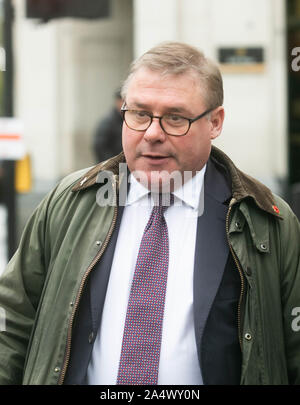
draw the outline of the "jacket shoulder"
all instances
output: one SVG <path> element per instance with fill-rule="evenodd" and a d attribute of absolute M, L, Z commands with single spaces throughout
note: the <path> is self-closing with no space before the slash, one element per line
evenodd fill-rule
<path fill-rule="evenodd" d="M 66 195 L 72 195 L 72 187 L 82 179 L 85 179 L 85 174 L 90 171 L 91 168 L 86 168 L 71 173 L 68 175 L 62 178 L 52 190 L 50 190 L 37 207 L 33 214 L 43 217 L 48 215 L 49 210 L 51 211 L 56 206 L 59 201 L 64 200 Z"/>
<path fill-rule="evenodd" d="M 93 168 L 91 167 L 83 169 L 73 172 L 70 174 L 61 179 L 57 185 L 55 194 L 58 196 L 64 192 L 65 191 L 71 188 L 75 184 L 87 173 Z"/>
<path fill-rule="evenodd" d="M 287 220 L 288 219 L 289 219 L 299 224 L 299 221 L 296 215 L 293 211 L 288 202 L 278 195 L 273 193 L 274 200 L 276 204 L 275 209 L 279 209 L 278 210 L 282 218 Z"/>

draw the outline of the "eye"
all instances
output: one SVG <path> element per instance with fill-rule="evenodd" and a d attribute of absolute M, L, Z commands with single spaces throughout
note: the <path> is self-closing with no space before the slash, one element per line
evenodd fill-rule
<path fill-rule="evenodd" d="M 143 111 L 132 111 L 131 113 L 134 115 L 135 119 L 140 120 L 140 121 L 143 120 L 148 120 L 149 118 L 149 114 L 147 112 Z"/>
<path fill-rule="evenodd" d="M 148 114 L 144 111 L 135 111 L 135 114 L 140 117 L 148 116 Z"/>
<path fill-rule="evenodd" d="M 184 125 L 186 123 L 186 119 L 178 115 L 172 114 L 167 114 L 169 115 L 165 115 L 163 118 L 166 123 L 170 125 L 177 126 Z"/>

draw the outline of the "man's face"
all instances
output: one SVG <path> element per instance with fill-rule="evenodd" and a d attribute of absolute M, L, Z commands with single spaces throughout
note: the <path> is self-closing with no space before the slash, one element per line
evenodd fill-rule
<path fill-rule="evenodd" d="M 141 171 L 146 176 L 149 183 L 155 179 L 154 173 L 160 173 L 164 171 L 170 174 L 176 170 L 182 174 L 187 171 L 195 173 L 203 168 L 209 157 L 211 149 L 211 140 L 215 138 L 220 134 L 224 117 L 224 111 L 222 107 L 218 107 L 211 114 L 211 118 L 204 117 L 192 123 L 187 135 L 178 137 L 167 135 L 160 126 L 158 119 L 153 119 L 152 123 L 147 130 L 140 132 L 130 129 L 124 122 L 122 136 L 123 148 L 128 166 L 130 171 Z M 162 74 L 143 68 L 138 70 L 129 83 L 126 101 L 126 108 L 149 112 L 156 116 L 161 116 L 168 113 L 172 113 L 189 118 L 193 118 L 204 112 L 207 108 L 204 102 L 200 86 L 193 73 L 186 73 L 179 75 L 162 76 Z"/>

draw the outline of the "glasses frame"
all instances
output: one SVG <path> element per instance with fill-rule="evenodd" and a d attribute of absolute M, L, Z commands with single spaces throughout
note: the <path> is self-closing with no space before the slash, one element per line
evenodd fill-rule
<path fill-rule="evenodd" d="M 208 109 L 201 114 L 197 116 L 194 118 L 190 118 L 179 115 L 182 118 L 186 119 L 189 123 L 189 125 L 187 131 L 183 134 L 179 135 L 173 134 L 168 133 L 164 128 L 162 124 L 162 120 L 164 116 L 154 116 L 152 113 L 145 111 L 145 114 L 149 116 L 151 119 L 147 128 L 143 129 L 143 130 L 131 128 L 127 123 L 125 117 L 125 112 L 128 111 L 138 111 L 140 110 L 129 109 L 124 106 L 123 105 L 120 111 L 123 120 L 129 129 L 139 132 L 143 132 L 147 130 L 151 125 L 153 121 L 153 117 L 159 119 L 159 122 L 160 126 L 165 133 L 170 136 L 180 137 L 181 136 L 185 136 L 189 131 L 192 123 L 202 118 L 209 113 L 218 107 L 215 107 Z"/>

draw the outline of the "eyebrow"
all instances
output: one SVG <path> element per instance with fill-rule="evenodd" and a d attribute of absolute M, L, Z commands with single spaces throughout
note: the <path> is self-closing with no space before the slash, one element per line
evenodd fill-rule
<path fill-rule="evenodd" d="M 186 110 L 186 108 L 182 106 L 178 105 L 179 106 L 167 107 L 165 113 L 177 113 L 190 115 L 190 112 Z M 133 101 L 132 105 L 133 107 L 142 109 L 148 111 L 152 109 L 148 105 L 141 102 Z"/>

